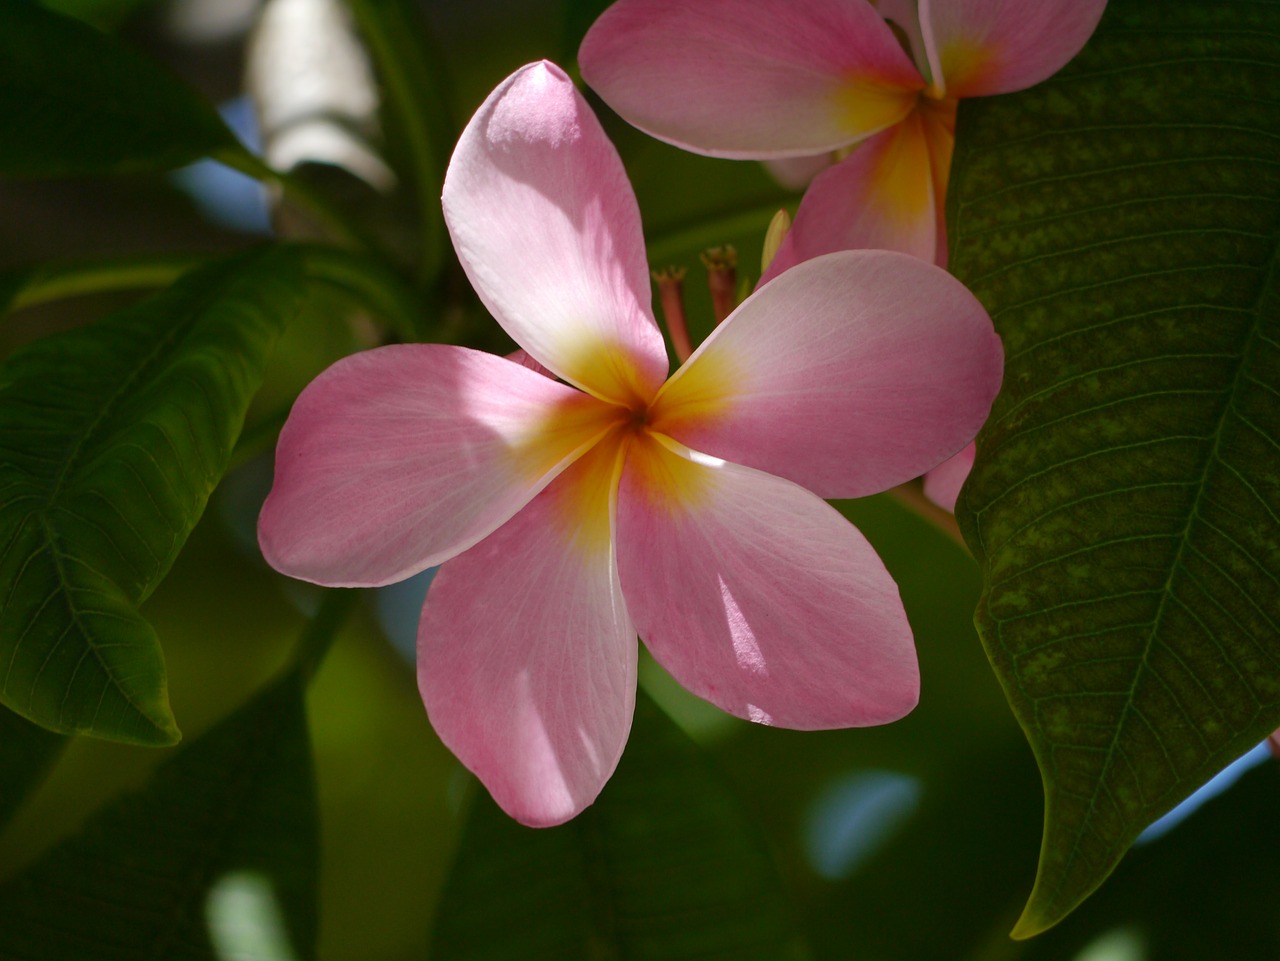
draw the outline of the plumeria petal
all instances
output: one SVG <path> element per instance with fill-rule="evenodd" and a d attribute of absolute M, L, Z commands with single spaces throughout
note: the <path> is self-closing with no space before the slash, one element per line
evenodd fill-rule
<path fill-rule="evenodd" d="M 924 82 L 890 30 L 872 7 L 860 0 L 752 0 L 621 0 L 607 9 L 586 35 L 579 56 L 584 79 L 629 122 L 652 135 L 692 151 L 714 156 L 763 159 L 813 154 L 853 143 L 900 120 L 910 109 Z"/>
<path fill-rule="evenodd" d="M 617 481 L 617 446 L 605 444 L 586 454 L 501 529 L 443 567 L 431 585 L 419 627 L 418 682 L 431 722 L 444 743 L 481 779 L 499 805 L 516 820 L 537 827 L 567 821 L 592 802 L 617 765 L 629 731 L 635 699 L 637 643 L 619 585 L 611 528 Z"/>
<path fill-rule="evenodd" d="M 952 97 L 971 97 L 1011 92 L 1036 84 L 1057 72 L 1080 51 L 1095 29 L 1106 6 L 1106 0 L 918 0 L 923 41 L 936 88 Z"/>
<path fill-rule="evenodd" d="M 929 143 L 920 111 L 915 111 L 902 122 L 857 146 L 848 158 L 815 177 L 801 202 L 790 231 L 761 280 L 762 285 L 797 263 L 834 251 L 858 249 L 894 249 L 932 262 L 936 254 L 939 217 Z"/>
<path fill-rule="evenodd" d="M 918 7 L 918 0 L 870 0 L 882 17 L 889 21 L 899 31 L 906 47 L 911 53 L 916 66 L 928 84 L 933 82 L 932 69 L 925 56 Z"/>
<path fill-rule="evenodd" d="M 701 455 L 648 436 L 633 442 L 624 470 L 618 505 L 619 567 L 628 606 L 645 643 L 658 661 L 686 688 L 731 713 L 752 720 L 796 729 L 821 729 L 884 723 L 905 715 L 917 702 L 919 679 L 911 632 L 894 582 L 871 546 L 840 514 L 816 496 L 785 480 Z"/>
<path fill-rule="evenodd" d="M 515 350 L 505 355 L 506 359 L 545 376 L 555 379 L 555 374 L 539 363 L 526 352 L 522 349 L 518 348 Z"/>
<path fill-rule="evenodd" d="M 918 111 L 926 140 L 929 146 L 931 164 L 932 188 L 936 218 L 934 263 L 945 269 L 948 265 L 948 241 L 945 214 L 947 192 L 955 142 L 955 125 L 958 102 L 950 99 L 939 102 L 923 100 Z"/>
<path fill-rule="evenodd" d="M 394 582 L 460 553 L 503 524 L 616 419 L 616 408 L 503 358 L 459 347 L 415 344 L 390 346 L 346 357 L 321 374 L 299 396 L 282 431 L 276 453 L 275 480 L 259 519 L 259 541 L 271 566 L 291 576 L 333 586 L 374 586 Z"/>
<path fill-rule="evenodd" d="M 986 417 L 1001 380 L 1003 351 L 986 312 L 966 288 L 943 270 L 915 258 L 888 251 L 844 251 L 803 262 L 759 289 L 717 328 L 663 389 L 651 412 L 651 427 L 695 449 L 793 480 L 823 497 L 855 497 L 880 491 L 917 476 L 960 450 L 976 433 Z"/>
<path fill-rule="evenodd" d="M 557 66 L 544 62 L 523 67 L 500 85 L 479 109 L 458 141 L 444 185 L 443 208 L 458 256 L 482 300 L 515 341 L 537 361 L 567 381 L 597 395 L 623 404 L 651 398 L 667 375 L 668 363 L 663 340 L 650 311 L 650 281 L 637 204 L 617 153 L 568 77 Z"/>
<path fill-rule="evenodd" d="M 961 489 L 971 470 L 975 457 L 975 444 L 972 442 L 959 452 L 925 474 L 923 490 L 926 496 L 937 505 L 954 513 L 957 498 Z"/>

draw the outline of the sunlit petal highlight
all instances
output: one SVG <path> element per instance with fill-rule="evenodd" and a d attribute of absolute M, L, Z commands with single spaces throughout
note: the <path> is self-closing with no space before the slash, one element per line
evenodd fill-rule
<path fill-rule="evenodd" d="M 334 586 L 374 586 L 394 582 L 460 553 L 504 523 L 580 453 L 607 432 L 620 415 L 618 409 L 503 358 L 459 347 L 420 344 L 391 346 L 346 357 L 319 376 L 301 393 L 282 431 L 276 453 L 275 480 L 259 519 L 259 539 L 265 557 L 274 568 L 298 578 Z"/>
<path fill-rule="evenodd" d="M 459 140 L 445 181 L 443 199 L 445 217 L 460 260 L 482 300 L 507 331 L 531 357 L 563 379 L 605 399 L 624 404 L 650 399 L 669 372 L 665 346 L 650 309 L 650 282 L 638 209 L 619 157 L 587 105 L 563 71 L 545 62 L 523 67 L 498 87 L 478 110 Z"/>
<path fill-rule="evenodd" d="M 627 605 L 650 652 L 683 686 L 731 713 L 753 721 L 798 729 L 819 729 L 885 723 L 910 711 L 918 698 L 918 672 L 911 633 L 894 583 L 871 546 L 838 512 L 814 495 L 784 480 L 694 452 L 648 435 L 635 440 L 624 469 L 618 507 L 619 565 Z"/>

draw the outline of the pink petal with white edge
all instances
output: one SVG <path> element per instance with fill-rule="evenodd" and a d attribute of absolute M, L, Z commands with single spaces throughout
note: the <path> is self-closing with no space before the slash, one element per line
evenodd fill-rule
<path fill-rule="evenodd" d="M 972 442 L 958 453 L 927 473 L 924 478 L 923 490 L 925 495 L 938 506 L 954 513 L 956 501 L 960 491 L 970 472 L 975 458 L 975 444 Z"/>
<path fill-rule="evenodd" d="M 843 251 L 803 262 L 759 289 L 720 325 L 668 383 L 652 409 L 651 427 L 695 449 L 792 480 L 824 497 L 854 497 L 882 491 L 924 473 L 964 447 L 984 422 L 1002 379 L 1003 348 L 984 309 L 961 283 L 941 269 L 912 257 L 888 251 Z"/>
<path fill-rule="evenodd" d="M 553 64 L 542 62 L 521 68 L 492 93 L 466 127 L 453 154 L 443 189 L 444 214 L 458 255 L 480 298 L 515 341 L 540 363 L 565 380 L 606 399 L 626 404 L 650 399 L 666 377 L 669 365 L 662 337 L 651 312 L 650 280 L 638 208 L 620 159 L 592 113 L 567 76 Z"/>
<path fill-rule="evenodd" d="M 635 698 L 637 642 L 619 585 L 610 527 L 617 476 L 616 445 L 603 445 L 580 460 L 506 525 L 440 570 L 430 588 L 420 624 L 418 647 L 418 682 L 432 725 L 449 749 L 481 779 L 499 805 L 516 820 L 531 826 L 550 826 L 572 818 L 592 802 L 615 769 L 629 733 Z"/>
<path fill-rule="evenodd" d="M 817 175 L 802 200 L 789 233 L 761 280 L 763 285 L 797 263 L 839 250 L 873 249 L 896 250 L 931 262 L 936 254 L 939 217 L 929 144 L 923 118 L 915 111 L 905 121 L 857 146 L 848 158 Z"/>
<path fill-rule="evenodd" d="M 395 582 L 462 552 L 508 520 L 590 443 L 606 431 L 615 410 L 589 396 L 500 357 L 460 347 L 416 344 L 390 346 L 346 357 L 320 375 L 299 396 L 280 435 L 276 453 L 274 484 L 259 518 L 259 541 L 267 561 L 276 569 L 297 578 L 333 586 L 375 586 Z"/>
<path fill-rule="evenodd" d="M 758 722 L 796 729 L 825 729 L 886 723 L 909 713 L 918 700 L 919 676 L 912 635 L 895 583 L 863 536 L 828 504 L 790 482 L 646 437 L 634 442 L 624 470 L 618 505 L 619 565 L 626 601 L 644 642 L 656 659 L 687 689 L 735 715 Z"/>
<path fill-rule="evenodd" d="M 585 81 L 623 118 L 653 136 L 689 150 L 713 156 L 759 159 L 815 154 L 853 143 L 898 121 L 909 110 L 924 82 L 881 17 L 863 0 L 751 0 L 621 0 L 608 8 L 587 33 L 578 56 Z"/>
<path fill-rule="evenodd" d="M 1106 5 L 1106 0 L 918 0 L 924 46 L 936 84 L 941 76 L 946 95 L 960 98 L 1012 92 L 1037 84 L 1057 72 L 1081 50 L 1096 28 Z"/>

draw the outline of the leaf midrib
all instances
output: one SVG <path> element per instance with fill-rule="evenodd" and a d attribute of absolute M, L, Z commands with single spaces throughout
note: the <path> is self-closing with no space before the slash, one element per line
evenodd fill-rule
<path fill-rule="evenodd" d="M 212 290 L 202 296 L 185 318 L 163 333 L 149 353 L 138 362 L 128 374 L 117 390 L 112 393 L 93 418 L 79 433 L 72 446 L 67 452 L 46 498 L 45 509 L 50 511 L 54 507 L 70 473 L 81 453 L 102 423 L 112 414 L 135 383 L 177 342 L 181 341 L 199 321 L 216 295 Z"/>
<path fill-rule="evenodd" d="M 154 728 L 159 728 L 145 710 L 138 703 L 130 690 L 122 684 L 103 658 L 93 634 L 82 621 L 79 609 L 74 603 L 69 589 L 70 579 L 63 566 L 63 560 L 67 556 L 60 548 L 58 534 L 49 520 L 43 516 L 39 516 L 39 520 L 45 531 L 46 541 L 57 572 L 59 586 L 65 588 L 57 593 L 64 599 L 67 612 L 76 630 L 82 639 L 88 652 L 92 653 L 103 673 L 110 681 L 112 686 L 147 724 Z M 95 727 L 102 702 L 101 696 L 93 717 L 86 729 L 91 730 Z M 36 687 L 34 683 L 28 699 L 28 714 L 32 714 Z M 59 721 L 60 725 L 65 714 L 65 695 L 59 710 Z M 56 648 L 56 644 L 50 651 L 50 657 Z M 15 644 L 14 658 L 19 645 Z"/>

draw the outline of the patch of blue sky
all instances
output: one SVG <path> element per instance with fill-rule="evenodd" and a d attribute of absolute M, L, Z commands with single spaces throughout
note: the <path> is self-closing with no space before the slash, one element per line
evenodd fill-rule
<path fill-rule="evenodd" d="M 258 235 L 269 235 L 271 231 L 270 211 L 265 187 L 257 181 L 216 161 L 203 160 L 169 174 L 171 182 L 193 200 L 205 218 L 222 227 L 244 233 Z M 223 119 L 244 144 L 255 153 L 260 152 L 260 139 L 251 102 L 247 96 L 225 101 L 218 109 Z"/>

